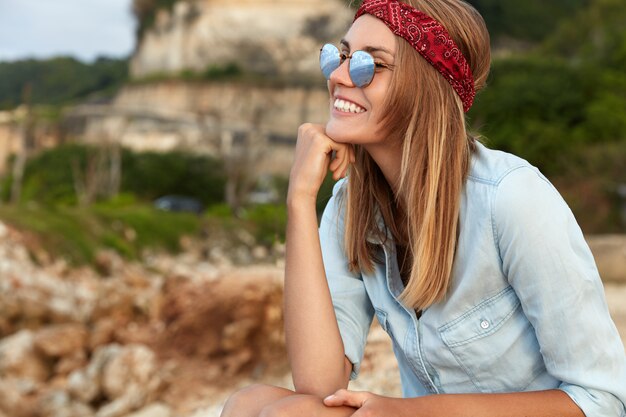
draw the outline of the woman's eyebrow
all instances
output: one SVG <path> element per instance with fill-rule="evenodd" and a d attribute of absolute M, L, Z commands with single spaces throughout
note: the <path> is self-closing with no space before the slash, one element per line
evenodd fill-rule
<path fill-rule="evenodd" d="M 381 46 L 366 46 L 360 49 L 362 50 L 369 53 L 377 52 L 381 52 L 385 53 L 389 55 L 390 55 L 393 59 L 394 55 L 392 52 L 385 48 Z M 350 49 L 350 45 L 348 41 L 344 39 L 343 38 L 340 42 L 341 45 L 345 45 L 348 49 Z"/>

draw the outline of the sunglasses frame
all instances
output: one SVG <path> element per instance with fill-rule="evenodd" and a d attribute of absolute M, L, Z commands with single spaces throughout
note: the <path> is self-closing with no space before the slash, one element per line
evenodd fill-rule
<path fill-rule="evenodd" d="M 340 52 L 339 48 L 332 44 L 328 43 L 320 47 L 320 69 L 327 80 L 329 80 L 332 73 L 343 64 L 345 60 L 350 60 L 348 71 L 350 78 L 354 85 L 360 88 L 365 88 L 371 83 L 376 73 L 376 68 L 381 67 L 386 69 L 393 70 L 395 66 L 391 64 L 387 64 L 382 62 L 377 62 L 371 54 L 365 51 L 359 50 L 355 51 L 348 55 Z M 326 73 L 322 60 L 322 54 L 324 53 L 324 49 L 329 46 L 336 50 L 338 58 L 338 62 L 337 66 Z M 356 68 L 353 72 L 352 62 L 352 58 L 356 55 L 369 60 L 367 64 L 372 66 L 369 68 Z M 359 70 L 367 72 L 366 82 L 359 82 L 354 81 L 359 79 L 358 74 Z"/>

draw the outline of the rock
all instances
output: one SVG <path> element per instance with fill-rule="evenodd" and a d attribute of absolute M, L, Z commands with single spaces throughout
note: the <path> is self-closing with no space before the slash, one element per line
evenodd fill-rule
<path fill-rule="evenodd" d="M 73 397 L 85 403 L 89 403 L 97 397 L 100 391 L 100 386 L 99 381 L 95 378 L 91 378 L 91 375 L 84 370 L 78 370 L 73 372 L 69 376 L 67 386 L 69 394 Z"/>
<path fill-rule="evenodd" d="M 69 394 L 74 398 L 86 403 L 89 403 L 102 394 L 102 384 L 101 384 L 103 369 L 107 363 L 121 351 L 122 347 L 116 344 L 103 346 L 98 348 L 94 353 L 91 360 L 86 368 L 81 369 L 74 371 L 69 375 L 67 387 Z"/>
<path fill-rule="evenodd" d="M 41 398 L 39 402 L 38 412 L 40 417 L 94 417 L 94 410 L 89 406 L 81 402 L 73 400 L 68 394 L 67 392 L 60 390 L 55 390 L 48 393 Z"/>
<path fill-rule="evenodd" d="M 0 377 L 6 378 L 10 377 L 28 379 L 40 382 L 46 381 L 50 375 L 50 370 L 44 359 L 37 354 L 34 348 L 34 337 L 32 332 L 28 330 L 22 330 L 17 333 L 4 339 L 0 340 Z"/>
<path fill-rule="evenodd" d="M 177 1 L 171 11 L 163 9 L 156 11 L 154 27 L 150 28 L 139 41 L 131 62 L 131 73 L 133 77 L 142 77 L 155 73 L 177 73 L 186 69 L 204 70 L 208 67 L 215 66 L 221 68 L 227 63 L 234 63 L 248 71 L 265 74 L 272 73 L 318 75 L 316 55 L 309 52 L 326 42 L 335 41 L 343 35 L 349 26 L 353 12 L 338 0 L 263 0 L 247 1 L 206 0 L 202 1 Z"/>
<path fill-rule="evenodd" d="M 126 320 L 132 318 L 134 314 L 133 305 L 134 307 L 134 301 L 137 291 L 124 284 L 117 279 L 112 279 L 101 283 L 98 289 L 99 293 L 98 300 L 92 315 L 92 320 L 97 321 L 107 318 L 115 318 L 121 320 Z"/>
<path fill-rule="evenodd" d="M 4 317 L 0 316 L 0 337 L 1 340 L 4 336 L 12 333 L 14 328 L 12 322 L 6 317 Z M 0 315 L 3 313 L 0 310 Z"/>
<path fill-rule="evenodd" d="M 250 317 L 227 324 L 222 330 L 221 347 L 225 352 L 239 350 L 244 346 L 246 341 L 250 336 L 254 329 L 260 327 L 259 318 L 257 317 Z"/>
<path fill-rule="evenodd" d="M 88 344 L 89 350 L 94 351 L 99 347 L 104 345 L 111 344 L 114 340 L 114 336 L 115 332 L 119 325 L 119 324 L 116 320 L 108 318 L 103 318 L 103 319 L 96 321 L 93 327 L 89 336 L 89 340 Z"/>
<path fill-rule="evenodd" d="M 247 367 L 251 368 L 260 363 L 282 363 L 284 359 L 284 339 L 282 329 L 282 287 L 280 277 L 275 275 L 275 271 L 266 275 L 250 269 L 236 274 L 226 274 L 216 280 L 201 283 L 183 282 L 176 285 L 166 285 L 166 295 L 161 318 L 166 327 L 159 343 L 161 352 L 171 351 L 188 356 L 219 361 L 224 372 L 229 375 L 237 374 Z"/>
<path fill-rule="evenodd" d="M 35 348 L 44 355 L 56 358 L 64 356 L 76 354 L 80 356 L 80 352 L 83 352 L 87 342 L 87 330 L 82 324 L 63 324 L 48 327 L 35 333 L 34 342 Z"/>
<path fill-rule="evenodd" d="M 7 241 L 0 242 L 0 269 L 2 277 L 0 281 L 0 316 L 9 322 L 11 326 L 4 331 L 14 331 L 14 328 L 37 328 L 50 323 L 86 322 L 89 318 L 97 297 L 97 284 L 89 274 L 76 279 L 71 279 L 53 274 L 53 269 L 36 267 L 31 261 L 21 259 L 19 248 L 25 250 L 17 239 Z"/>
<path fill-rule="evenodd" d="M 57 363 L 54 368 L 54 374 L 58 376 L 67 375 L 76 370 L 83 368 L 87 363 L 87 358 L 84 350 L 80 350 L 73 353 L 69 355 L 62 357 Z"/>
<path fill-rule="evenodd" d="M 94 258 L 94 265 L 96 269 L 101 275 L 106 276 L 111 276 L 115 272 L 120 270 L 122 265 L 123 265 L 123 261 L 118 253 L 112 250 L 99 250 L 96 254 Z"/>
<path fill-rule="evenodd" d="M 149 325 L 145 324 L 140 325 L 139 323 L 132 321 L 123 326 L 119 326 L 115 332 L 115 341 L 123 345 L 135 344 L 148 345 L 154 340 L 156 329 Z"/>
<path fill-rule="evenodd" d="M 152 394 L 160 387 L 161 381 L 158 372 L 158 366 L 154 352 L 144 345 L 132 344 L 123 347 L 120 351 L 105 364 L 103 371 L 102 378 L 103 392 L 110 399 L 114 399 L 122 397 L 128 394 L 129 390 L 133 387 L 140 388 L 140 393 L 143 397 L 148 398 Z"/>
<path fill-rule="evenodd" d="M 25 390 L 19 385 L 23 385 L 22 381 L 11 378 L 2 378 L 0 381 L 0 417 L 6 412 L 6 416 L 15 417 L 31 417 L 35 416 L 35 407 L 32 401 L 27 401 L 27 395 L 31 393 L 29 388 Z"/>
<path fill-rule="evenodd" d="M 128 392 L 128 394 L 102 406 L 96 414 L 96 417 L 119 417 L 126 416 L 128 413 L 141 407 L 142 403 L 140 400 L 141 396 L 137 394 L 137 387 L 132 387 Z"/>
<path fill-rule="evenodd" d="M 254 259 L 258 262 L 259 261 L 263 262 L 267 261 L 268 255 L 269 257 L 269 252 L 267 248 L 263 246 L 257 245 L 252 250 L 252 255 Z"/>
<path fill-rule="evenodd" d="M 251 363 L 254 356 L 252 350 L 248 348 L 243 349 L 239 350 L 225 358 L 222 363 L 223 370 L 225 375 L 231 377 L 236 375 L 247 365 Z"/>
<path fill-rule="evenodd" d="M 128 417 L 171 417 L 172 413 L 171 409 L 167 406 L 161 403 L 154 403 L 145 407 L 138 411 L 127 416 Z"/>

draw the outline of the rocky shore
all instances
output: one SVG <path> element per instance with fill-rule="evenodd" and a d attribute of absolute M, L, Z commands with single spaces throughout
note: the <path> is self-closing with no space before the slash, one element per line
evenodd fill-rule
<path fill-rule="evenodd" d="M 140 262 L 126 262 L 110 251 L 99 253 L 97 269 L 71 268 L 60 259 L 43 265 L 35 263 L 28 247 L 27 236 L 0 223 L 0 417 L 218 417 L 226 397 L 239 387 L 258 382 L 290 387 L 291 383 L 284 346 L 282 326 L 282 262 L 238 268 L 224 261 L 218 266 L 203 259 L 201 251 L 189 250 L 178 256 L 152 254 Z M 369 390 L 388 395 L 400 395 L 399 379 L 388 337 L 375 323 L 371 331 L 360 378 L 351 387 L 355 389 Z M 626 280 L 605 282 L 608 304 L 622 337 L 626 340 Z"/>

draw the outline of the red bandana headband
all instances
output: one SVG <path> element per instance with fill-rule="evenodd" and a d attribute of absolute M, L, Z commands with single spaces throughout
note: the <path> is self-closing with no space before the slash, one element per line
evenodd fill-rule
<path fill-rule="evenodd" d="M 411 6 L 396 0 L 364 0 L 356 14 L 354 20 L 367 13 L 381 20 L 391 29 L 393 33 L 403 38 L 434 67 L 439 71 L 452 86 L 462 100 L 465 113 L 469 110 L 472 105 L 475 95 L 474 81 L 469 64 L 445 28 L 436 20 L 424 13 L 419 11 Z"/>

